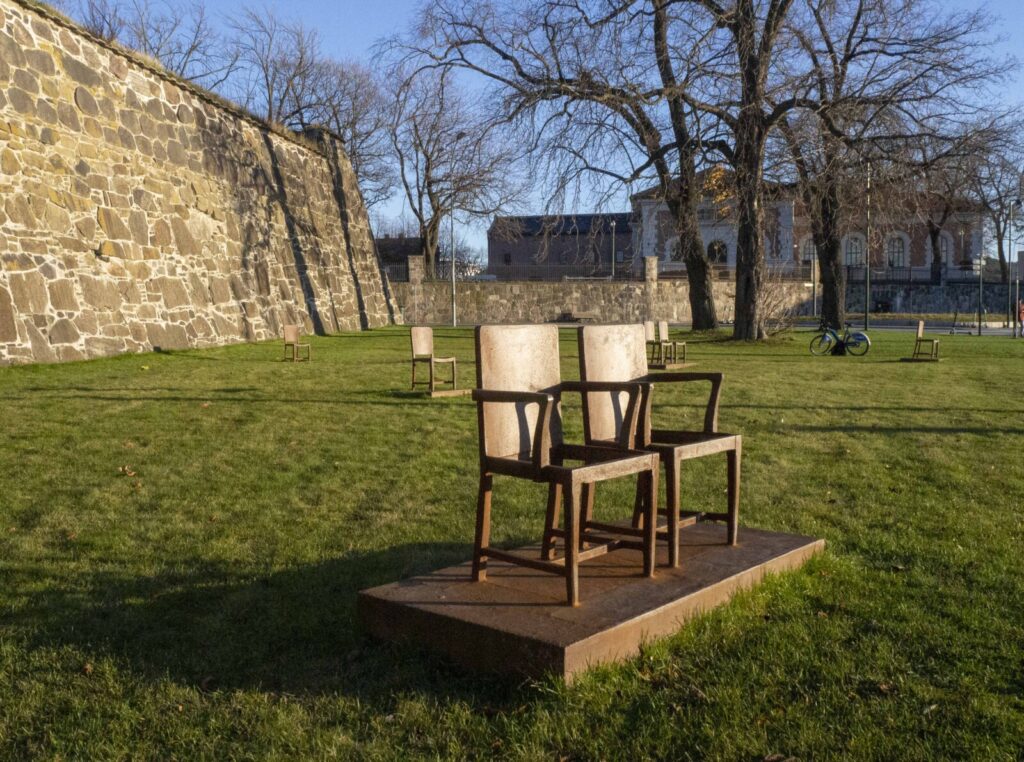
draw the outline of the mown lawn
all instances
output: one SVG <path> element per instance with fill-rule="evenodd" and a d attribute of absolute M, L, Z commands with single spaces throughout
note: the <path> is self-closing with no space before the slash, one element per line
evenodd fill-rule
<path fill-rule="evenodd" d="M 703 339 L 690 350 L 700 369 L 726 372 L 721 427 L 744 434 L 743 524 L 826 537 L 828 552 L 800 571 L 772 579 L 623 665 L 595 670 L 568 688 L 556 680 L 520 683 L 469 675 L 412 648 L 378 644 L 361 635 L 353 616 L 357 590 L 465 560 L 471 554 L 477 463 L 474 407 L 468 399 L 430 401 L 408 396 L 407 331 L 388 330 L 313 339 L 314 363 L 284 364 L 278 343 L 0 370 L 0 759 L 505 758 L 514 759 L 823 759 L 1022 759 L 1024 737 L 1024 340 L 942 336 L 943 364 L 899 364 L 913 343 L 909 333 L 881 333 L 867 358 L 811 358 L 804 332 L 761 346 Z M 497 482 L 495 540 L 516 544 L 539 535 L 544 491 L 535 485 Z M 685 495 L 695 502 L 724 500 L 722 463 L 689 468 Z M 459 355 L 464 382 L 473 380 L 471 332 L 440 329 L 438 353 Z M 698 422 L 701 402 L 693 389 L 659 398 L 659 417 Z M 565 377 L 576 378 L 575 335 L 566 330 L 562 342 Z M 602 493 L 602 501 L 629 504 L 626 489 Z"/>

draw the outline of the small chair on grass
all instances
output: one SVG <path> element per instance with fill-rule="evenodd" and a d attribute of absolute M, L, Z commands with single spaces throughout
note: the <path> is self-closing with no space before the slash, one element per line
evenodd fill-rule
<path fill-rule="evenodd" d="M 452 390 L 457 390 L 457 362 L 455 357 L 438 357 L 434 356 L 433 335 L 432 328 L 428 327 L 417 326 L 411 328 L 411 339 L 412 355 L 411 359 L 412 373 L 411 387 L 414 391 L 417 385 L 427 385 L 431 393 L 435 392 L 438 379 L 435 369 L 437 365 L 450 365 L 451 369 L 450 383 Z M 416 372 L 418 364 L 426 364 L 429 369 L 428 381 L 418 381 Z"/>
<path fill-rule="evenodd" d="M 668 363 L 686 362 L 686 341 L 673 341 L 670 337 L 669 325 L 667 321 L 660 321 L 658 324 L 658 338 L 663 350 L 664 357 L 663 362 Z M 679 351 L 681 347 L 683 357 L 679 358 Z"/>
<path fill-rule="evenodd" d="M 918 321 L 916 333 L 914 351 L 911 359 L 918 361 L 939 361 L 939 339 L 935 338 L 924 338 L 925 321 Z"/>
<path fill-rule="evenodd" d="M 655 553 L 655 508 L 657 492 L 658 456 L 629 449 L 635 437 L 641 394 L 640 385 L 634 383 L 588 384 L 561 381 L 558 330 L 555 325 L 490 326 L 476 327 L 477 387 L 473 393 L 478 412 L 480 475 L 472 574 L 475 581 L 485 580 L 489 558 L 565 576 L 568 605 L 579 605 L 578 564 L 621 546 L 642 549 L 644 576 L 654 577 Z M 540 557 L 495 549 L 490 546 L 491 502 L 494 478 L 497 474 L 549 484 L 546 517 Z M 626 395 L 623 424 L 618 439 L 605 447 L 592 448 L 564 442 L 561 415 L 561 394 L 566 391 L 579 392 L 605 390 Z M 597 482 L 632 475 L 638 476 L 638 502 L 644 518 L 643 529 L 628 525 L 601 524 L 582 517 L 583 492 Z M 558 528 L 560 504 L 564 504 L 564 528 Z M 563 554 L 555 559 L 555 544 L 560 537 Z M 569 460 L 583 462 L 576 466 L 565 465 Z"/>
<path fill-rule="evenodd" d="M 301 360 L 311 361 L 311 344 L 301 342 L 301 330 L 299 325 L 286 325 L 283 327 L 284 339 L 284 360 L 288 360 L 290 353 L 290 358 L 293 362 L 297 362 Z M 300 351 L 305 349 L 305 358 L 300 358 Z"/>
<path fill-rule="evenodd" d="M 668 541 L 669 566 L 676 567 L 679 562 L 680 498 L 680 474 L 682 461 L 723 453 L 727 456 L 727 512 L 691 512 L 682 517 L 689 523 L 699 520 L 727 521 L 727 543 L 734 546 L 737 541 L 742 443 L 741 436 L 718 432 L 718 412 L 723 374 L 706 372 L 648 373 L 644 328 L 639 325 L 582 326 L 578 330 L 580 375 L 586 386 L 596 382 L 629 382 L 642 384 L 643 393 L 634 447 L 657 453 L 666 471 L 666 502 L 667 530 L 658 530 L 657 536 Z M 710 381 L 711 391 L 705 410 L 703 430 L 698 431 L 652 428 L 652 398 L 659 385 Z M 619 436 L 624 404 L 621 393 L 588 391 L 584 396 L 584 433 L 586 446 L 608 445 Z M 582 522 L 587 522 L 593 499 L 591 491 Z M 633 524 L 641 519 L 639 498 Z"/>

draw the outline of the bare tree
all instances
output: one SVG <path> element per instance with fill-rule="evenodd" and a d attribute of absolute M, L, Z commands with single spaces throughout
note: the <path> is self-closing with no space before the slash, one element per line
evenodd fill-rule
<path fill-rule="evenodd" d="M 239 75 L 231 83 L 235 97 L 254 113 L 271 122 L 295 126 L 303 112 L 322 108 L 319 80 L 322 75 L 322 56 L 318 33 L 299 22 L 283 19 L 268 9 L 247 8 L 229 21 L 233 43 L 238 52 L 240 67 Z"/>
<path fill-rule="evenodd" d="M 124 4 L 116 0 L 81 0 L 70 8 L 70 12 L 77 17 L 84 28 L 101 39 L 110 42 L 119 40 L 125 27 L 124 10 Z"/>
<path fill-rule="evenodd" d="M 701 239 L 697 213 L 702 191 L 697 175 L 703 159 L 704 126 L 684 95 L 701 68 L 700 47 L 713 28 L 709 18 L 702 28 L 693 24 L 689 10 L 673 0 L 580 3 L 542 0 L 498 6 L 492 3 L 457 0 L 434 0 L 424 14 L 419 29 L 421 40 L 410 47 L 435 65 L 460 67 L 484 76 L 495 87 L 496 111 L 521 128 L 535 158 L 535 172 L 556 203 L 582 181 L 600 197 L 608 198 L 615 190 L 653 182 L 668 207 L 679 243 L 677 257 L 685 262 L 690 285 L 690 305 L 695 329 L 714 328 L 717 324 L 710 264 Z"/>
<path fill-rule="evenodd" d="M 452 83 L 452 72 L 427 70 L 404 75 L 397 70 L 392 77 L 396 84 L 390 136 L 398 165 L 401 185 L 411 212 L 418 223 L 427 273 L 435 273 L 441 224 L 447 217 L 460 212 L 470 217 L 488 217 L 513 205 L 524 189 L 516 180 L 514 168 L 518 153 L 493 122 L 474 110 L 463 93 Z"/>
<path fill-rule="evenodd" d="M 1024 223 L 1021 217 L 1021 204 L 1024 176 L 1024 147 L 1014 122 L 1004 121 L 987 135 L 988 139 L 974 155 L 968 181 L 972 199 L 983 212 L 992 231 L 992 237 L 996 243 L 1001 278 L 1003 283 L 1009 283 L 1009 264 L 1013 257 L 1012 242 L 1008 253 L 1006 247 L 1008 236 L 1012 235 L 1011 222 Z"/>
<path fill-rule="evenodd" d="M 905 174 L 906 155 L 916 143 L 929 155 L 910 156 L 909 165 L 924 166 L 950 153 L 960 127 L 946 115 L 972 111 L 966 104 L 965 90 L 990 84 L 999 68 L 985 56 L 983 34 L 991 22 L 980 12 L 962 13 L 946 11 L 927 0 L 802 0 L 795 7 L 786 29 L 797 41 L 796 59 L 808 70 L 803 92 L 794 91 L 808 110 L 783 117 L 778 126 L 790 153 L 803 203 L 808 210 L 823 284 L 822 318 L 836 327 L 845 321 L 845 275 L 839 249 L 847 211 L 861 209 L 864 193 L 844 194 L 844 188 L 864 189 L 866 181 L 865 163 L 875 157 L 875 184 L 887 189 L 886 212 L 907 211 L 904 204 L 893 204 L 901 189 L 916 192 L 912 184 L 890 173 Z M 929 219 L 934 248 L 946 218 L 930 198 L 924 215 Z"/>

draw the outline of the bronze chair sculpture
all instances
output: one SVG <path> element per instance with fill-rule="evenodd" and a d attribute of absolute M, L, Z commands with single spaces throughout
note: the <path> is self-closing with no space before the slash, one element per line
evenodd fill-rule
<path fill-rule="evenodd" d="M 311 344 L 301 342 L 300 326 L 296 325 L 286 325 L 283 327 L 284 339 L 284 359 L 287 360 L 290 352 L 292 361 L 296 362 L 300 360 L 300 350 L 305 349 L 305 361 L 311 361 Z"/>
<path fill-rule="evenodd" d="M 636 434 L 641 396 L 640 384 L 630 383 L 587 384 L 561 381 L 557 326 L 551 325 L 489 326 L 476 328 L 477 388 L 473 392 L 478 414 L 480 473 L 472 579 L 485 580 L 487 559 L 491 558 L 565 576 L 568 605 L 579 604 L 578 563 L 622 546 L 642 549 L 644 576 L 653 577 L 655 561 L 655 516 L 658 470 L 658 455 L 630 450 Z M 544 536 L 539 559 L 490 547 L 491 499 L 495 474 L 516 477 L 549 484 Z M 560 399 L 563 391 L 619 391 L 627 397 L 624 421 L 618 439 L 596 448 L 569 444 L 563 441 Z M 645 519 L 641 528 L 603 524 L 581 519 L 582 491 L 597 482 L 629 475 L 638 475 L 638 502 Z M 563 557 L 553 558 L 556 538 L 562 538 Z M 564 503 L 564 528 L 558 529 L 560 503 Z M 582 466 L 565 465 L 566 460 L 582 461 Z M 625 537 L 608 537 L 611 531 Z"/>
<path fill-rule="evenodd" d="M 667 363 L 686 362 L 686 341 L 673 341 L 670 337 L 669 325 L 667 321 L 660 321 L 658 324 L 658 340 L 662 350 L 662 362 Z M 682 348 L 682 356 L 680 360 L 679 356 L 679 349 Z"/>
<path fill-rule="evenodd" d="M 455 357 L 434 357 L 433 334 L 432 328 L 417 326 L 410 329 L 412 355 L 411 360 L 412 372 L 411 389 L 415 390 L 417 385 L 427 385 L 431 394 L 435 391 L 437 379 L 434 367 L 439 364 L 447 364 L 451 366 L 451 374 L 450 383 L 453 390 L 457 389 L 457 362 Z M 429 369 L 428 381 L 417 381 L 416 369 L 419 364 L 426 364 Z"/>
<path fill-rule="evenodd" d="M 918 321 L 913 354 L 911 359 L 920 360 L 939 360 L 939 339 L 934 338 L 928 339 L 924 337 L 925 321 Z"/>
<path fill-rule="evenodd" d="M 657 536 L 668 540 L 669 566 L 679 566 L 680 498 L 680 471 L 682 461 L 725 452 L 727 456 L 727 512 L 693 512 L 684 517 L 689 524 L 698 519 L 727 521 L 727 543 L 733 546 L 737 541 L 742 442 L 740 436 L 718 432 L 718 408 L 723 377 L 721 373 L 687 372 L 649 374 L 647 365 L 644 328 L 639 325 L 582 326 L 578 331 L 580 375 L 586 385 L 596 382 L 630 382 L 642 384 L 642 395 L 635 447 L 657 453 L 666 470 L 666 498 L 667 530 L 658 530 Z M 653 429 L 651 417 L 652 395 L 659 384 L 706 381 L 711 383 L 711 391 L 705 411 L 703 431 Z M 588 391 L 583 397 L 585 445 L 600 446 L 616 435 L 624 404 L 620 394 Z M 582 520 L 586 521 L 593 502 L 591 489 Z M 635 512 L 634 525 L 641 516 Z"/>

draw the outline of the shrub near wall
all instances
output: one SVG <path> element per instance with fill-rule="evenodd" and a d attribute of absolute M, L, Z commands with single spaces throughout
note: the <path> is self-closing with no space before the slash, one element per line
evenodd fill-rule
<path fill-rule="evenodd" d="M 68 360 L 127 351 L 212 345 L 278 336 L 283 323 L 297 322 L 318 333 L 384 325 L 392 320 L 386 285 L 377 264 L 366 213 L 349 160 L 332 137 L 304 140 L 276 131 L 134 57 L 97 40 L 48 11 L 13 0 L 0 1 L 0 362 Z"/>

